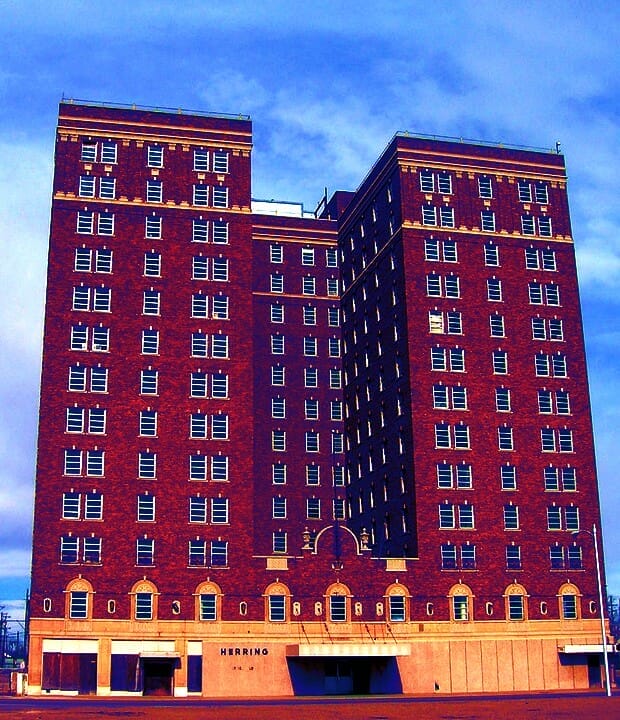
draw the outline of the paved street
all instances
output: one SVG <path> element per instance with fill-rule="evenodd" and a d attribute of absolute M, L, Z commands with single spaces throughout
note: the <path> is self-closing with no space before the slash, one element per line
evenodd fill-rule
<path fill-rule="evenodd" d="M 530 718 L 534 720 L 589 720 L 603 718 L 609 720 L 620 719 L 620 694 L 610 698 L 599 695 L 581 694 L 565 695 L 487 696 L 461 698 L 445 697 L 420 698 L 416 697 L 311 698 L 229 701 L 214 701 L 201 699 L 99 698 L 0 698 L 0 716 L 16 720 L 80 720 L 112 718 L 168 720 L 359 720 L 490 720 Z"/>

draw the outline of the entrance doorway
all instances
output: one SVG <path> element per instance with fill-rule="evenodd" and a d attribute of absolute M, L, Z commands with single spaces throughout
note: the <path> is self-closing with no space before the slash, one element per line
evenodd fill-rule
<path fill-rule="evenodd" d="M 366 659 L 339 659 L 325 661 L 325 693 L 330 695 L 353 694 L 359 695 L 364 694 L 369 694 L 370 688 L 371 662 Z"/>
<path fill-rule="evenodd" d="M 587 655 L 588 673 L 588 681 L 589 687 L 594 687 L 599 688 L 602 686 L 601 663 L 598 655 Z"/>
<path fill-rule="evenodd" d="M 143 695 L 166 696 L 171 696 L 173 691 L 173 677 L 175 660 L 171 658 L 141 658 L 142 669 L 143 691 Z"/>

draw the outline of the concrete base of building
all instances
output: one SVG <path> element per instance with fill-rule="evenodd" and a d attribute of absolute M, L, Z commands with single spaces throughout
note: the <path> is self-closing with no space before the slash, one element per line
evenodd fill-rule
<path fill-rule="evenodd" d="M 501 622 L 349 623 L 272 623 L 242 622 L 196 623 L 160 621 L 147 623 L 97 620 L 82 622 L 32 618 L 30 636 L 29 695 L 88 694 L 103 696 L 153 695 L 179 697 L 194 695 L 214 698 L 357 694 L 411 694 L 552 691 L 602 687 L 603 675 L 598 620 Z M 582 646 L 583 652 L 565 650 Z"/>

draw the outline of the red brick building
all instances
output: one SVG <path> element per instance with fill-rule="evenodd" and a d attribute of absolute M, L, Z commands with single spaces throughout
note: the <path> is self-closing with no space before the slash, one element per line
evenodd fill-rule
<path fill-rule="evenodd" d="M 571 534 L 600 521 L 581 321 L 563 159 L 560 154 L 396 135 L 355 193 L 339 192 L 309 215 L 299 205 L 251 200 L 251 124 L 249 119 L 63 102 L 60 107 L 52 210 L 41 399 L 31 603 L 29 680 L 31 692 L 202 694 L 208 696 L 315 694 L 334 692 L 467 692 L 588 687 L 600 683 L 600 617 L 591 536 Z"/>

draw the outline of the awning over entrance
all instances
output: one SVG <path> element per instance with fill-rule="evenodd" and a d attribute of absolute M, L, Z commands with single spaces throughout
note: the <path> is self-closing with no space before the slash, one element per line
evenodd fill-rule
<path fill-rule="evenodd" d="M 565 654 L 603 654 L 603 644 L 583 644 L 585 645 L 570 644 L 558 648 L 558 652 Z M 607 644 L 607 654 L 615 653 L 616 651 L 615 646 L 611 644 Z"/>
<path fill-rule="evenodd" d="M 339 643 L 337 644 L 309 644 L 287 645 L 286 653 L 287 657 L 343 657 L 352 658 L 409 656 L 411 652 L 409 644 L 386 643 L 376 644 L 353 644 Z"/>
<path fill-rule="evenodd" d="M 166 651 L 143 651 L 139 653 L 139 657 L 143 658 L 160 659 L 171 659 L 180 658 L 180 653 L 176 652 Z"/>

